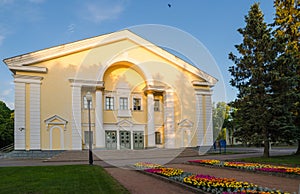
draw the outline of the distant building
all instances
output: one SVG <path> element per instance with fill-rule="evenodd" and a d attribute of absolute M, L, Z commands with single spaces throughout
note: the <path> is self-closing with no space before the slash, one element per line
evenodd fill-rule
<path fill-rule="evenodd" d="M 92 94 L 91 113 L 91 122 L 94 148 L 105 149 L 142 149 L 155 147 L 170 148 L 175 148 L 191 146 L 213 146 L 211 87 L 217 83 L 216 79 L 128 30 L 124 30 L 28 53 L 3 60 L 14 75 L 15 91 L 15 150 L 79 150 L 86 149 L 88 145 L 88 109 L 86 95 L 88 91 Z"/>

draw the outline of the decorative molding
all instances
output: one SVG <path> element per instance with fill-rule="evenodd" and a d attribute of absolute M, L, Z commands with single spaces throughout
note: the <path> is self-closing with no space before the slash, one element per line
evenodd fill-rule
<path fill-rule="evenodd" d="M 37 76 L 22 75 L 16 74 L 18 75 L 14 75 L 14 82 L 17 83 L 34 83 L 41 84 L 41 79 L 42 81 L 43 77 Z"/>
<path fill-rule="evenodd" d="M 211 96 L 213 94 L 213 90 L 209 89 L 205 90 L 206 89 L 195 89 L 195 95 L 202 95 Z"/>
<path fill-rule="evenodd" d="M 120 121 L 116 123 L 118 127 L 131 127 L 135 124 L 134 123 L 126 119 L 122 119 L 124 120 L 120 120 Z"/>
<path fill-rule="evenodd" d="M 215 84 L 207 82 L 200 81 L 196 80 L 195 80 L 193 81 L 192 82 L 193 86 L 206 86 L 213 87 Z"/>
<path fill-rule="evenodd" d="M 66 130 L 66 126 L 68 123 L 68 121 L 57 115 L 55 115 L 43 121 L 46 123 L 46 127 L 48 130 L 49 125 L 64 125 L 64 130 Z M 59 120 L 55 122 L 54 122 L 55 120 Z"/>
<path fill-rule="evenodd" d="M 188 119 L 186 119 L 182 120 L 182 121 L 178 123 L 179 127 L 193 127 L 194 123 Z"/>
<path fill-rule="evenodd" d="M 145 94 L 154 93 L 162 93 L 166 91 L 167 89 L 167 87 L 163 86 L 152 85 L 148 85 L 143 89 Z"/>
<path fill-rule="evenodd" d="M 45 73 L 47 73 L 47 68 L 45 67 L 28 66 L 8 66 L 8 67 L 11 71 L 15 71 L 30 72 Z"/>
<path fill-rule="evenodd" d="M 82 87 L 82 86 L 89 87 L 96 87 L 98 89 L 103 89 L 104 87 L 104 82 L 102 81 L 89 80 L 85 80 L 70 78 L 69 81 L 71 84 L 71 86 L 75 86 Z"/>

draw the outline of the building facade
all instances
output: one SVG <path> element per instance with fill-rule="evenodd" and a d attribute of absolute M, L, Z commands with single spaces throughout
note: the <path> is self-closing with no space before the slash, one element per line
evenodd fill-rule
<path fill-rule="evenodd" d="M 116 32 L 74 42 L 37 51 L 5 59 L 4 61 L 13 74 L 15 86 L 15 150 L 80 150 L 88 148 L 89 138 L 88 102 L 86 96 L 89 91 L 92 95 L 91 112 L 92 146 L 97 149 L 144 149 L 157 147 L 164 148 L 175 148 L 191 146 L 209 146 L 213 145 L 212 108 L 212 87 L 217 83 L 216 79 L 128 30 Z"/>

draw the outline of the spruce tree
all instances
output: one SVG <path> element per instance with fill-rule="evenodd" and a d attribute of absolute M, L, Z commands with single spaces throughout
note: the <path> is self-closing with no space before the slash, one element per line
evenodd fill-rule
<path fill-rule="evenodd" d="M 272 85 L 272 89 L 274 94 L 274 98 L 278 102 L 277 109 L 278 111 L 285 112 L 285 117 L 281 116 L 275 124 L 281 129 L 281 136 L 287 140 L 298 140 L 298 147 L 297 154 L 300 154 L 300 82 L 300 34 L 299 30 L 300 26 L 300 1 L 294 0 L 274 0 L 274 6 L 276 10 L 274 25 L 276 27 L 275 34 L 277 44 L 277 48 L 279 52 L 276 64 L 272 73 L 274 81 Z"/>
<path fill-rule="evenodd" d="M 232 103 L 233 107 L 237 109 L 236 118 L 241 126 L 241 129 L 245 132 L 240 135 L 252 143 L 251 137 L 255 137 L 255 141 L 264 142 L 264 157 L 269 157 L 269 139 L 273 129 L 270 126 L 270 121 L 272 120 L 272 116 L 269 111 L 270 109 L 270 97 L 271 93 L 270 88 L 270 79 L 268 72 L 275 60 L 276 56 L 276 49 L 274 49 L 274 39 L 272 38 L 271 29 L 264 21 L 264 17 L 258 3 L 252 5 L 248 14 L 245 18 L 246 26 L 243 28 L 237 30 L 243 37 L 243 42 L 235 46 L 239 54 L 238 57 L 232 53 L 229 54 L 229 58 L 236 64 L 229 68 L 232 78 L 229 83 L 238 89 L 238 95 L 236 100 Z"/>

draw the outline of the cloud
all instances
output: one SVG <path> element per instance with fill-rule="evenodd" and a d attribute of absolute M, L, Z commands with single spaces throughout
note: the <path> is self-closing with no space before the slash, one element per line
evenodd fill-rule
<path fill-rule="evenodd" d="M 103 21 L 115 19 L 119 18 L 119 17 L 124 10 L 125 6 L 123 2 L 121 1 L 116 2 L 106 1 L 98 1 L 100 2 L 95 2 L 86 4 L 85 11 L 85 19 L 86 19 L 93 22 L 98 24 L 103 22 Z"/>
<path fill-rule="evenodd" d="M 13 89 L 11 88 L 1 91 L 0 100 L 1 101 L 5 102 L 5 103 L 11 110 L 14 109 L 13 93 Z"/>
<path fill-rule="evenodd" d="M 2 95 L 1 93 L 2 96 L 7 96 L 11 94 L 12 90 L 13 89 L 9 89 L 2 91 Z"/>
<path fill-rule="evenodd" d="M 13 101 L 8 100 L 1 97 L 0 96 L 0 101 L 3 101 L 6 105 L 6 106 L 12 110 L 14 110 L 14 105 L 15 105 Z"/>
<path fill-rule="evenodd" d="M 76 25 L 72 23 L 73 24 L 68 25 L 67 30 L 69 33 L 74 33 L 76 26 Z"/>

